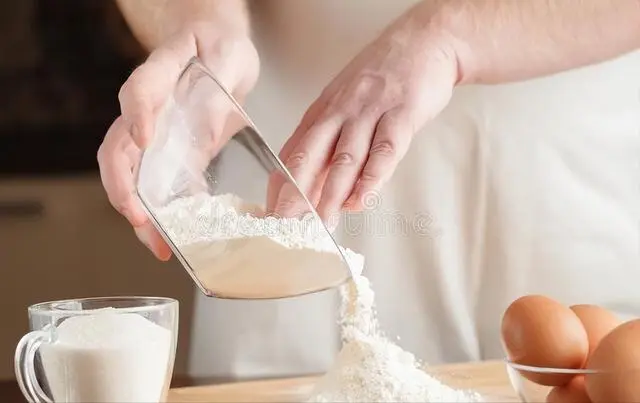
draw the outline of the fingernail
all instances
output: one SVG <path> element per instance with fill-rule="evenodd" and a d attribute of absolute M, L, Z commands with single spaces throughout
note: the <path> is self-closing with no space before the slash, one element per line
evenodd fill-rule
<path fill-rule="evenodd" d="M 168 261 L 171 257 L 171 251 L 169 250 L 162 250 L 164 251 L 159 251 L 156 255 L 157 258 L 162 261 Z"/>

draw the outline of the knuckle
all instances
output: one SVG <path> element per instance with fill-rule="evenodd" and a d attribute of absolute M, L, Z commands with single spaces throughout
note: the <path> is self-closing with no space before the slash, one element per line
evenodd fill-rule
<path fill-rule="evenodd" d="M 121 203 L 117 204 L 112 203 L 113 206 L 116 211 L 123 217 L 132 225 L 136 225 L 132 219 L 130 214 L 131 210 L 129 207 Z"/>
<path fill-rule="evenodd" d="M 125 205 L 124 201 L 122 197 L 118 195 L 118 192 L 114 192 L 112 187 L 111 189 L 106 189 L 107 196 L 108 200 L 111 205 L 117 212 L 126 217 L 127 209 Z"/>
<path fill-rule="evenodd" d="M 278 200 L 275 210 L 276 217 L 290 217 L 295 216 L 299 212 L 299 208 L 305 205 L 305 201 L 300 197 L 291 196 L 293 197 L 290 197 Z"/>
<path fill-rule="evenodd" d="M 108 199 L 113 208 L 122 216 L 129 221 L 133 225 L 137 224 L 133 221 L 132 214 L 132 209 L 129 202 L 128 203 L 129 198 L 121 194 L 114 194 L 114 192 L 109 192 Z"/>
<path fill-rule="evenodd" d="M 356 97 L 360 98 L 365 96 L 369 94 L 371 91 L 373 84 L 371 80 L 365 77 L 360 78 L 362 79 L 357 80 L 354 84 L 353 90 Z"/>
<path fill-rule="evenodd" d="M 385 79 L 376 74 L 366 73 L 361 76 L 354 84 L 354 90 L 357 95 L 362 96 L 366 96 L 372 93 L 380 93 L 385 86 Z"/>
<path fill-rule="evenodd" d="M 118 94 L 118 99 L 121 103 L 126 99 L 127 95 L 130 91 L 131 83 L 131 77 L 125 81 L 120 88 Z"/>
<path fill-rule="evenodd" d="M 125 113 L 128 107 L 132 92 L 130 83 L 126 83 L 122 85 L 118 94 L 118 100 L 120 107 L 121 113 Z"/>
<path fill-rule="evenodd" d="M 355 164 L 355 158 L 353 154 L 349 152 L 345 151 L 343 152 L 339 152 L 335 154 L 332 160 L 332 165 L 337 166 L 351 166 Z"/>
<path fill-rule="evenodd" d="M 365 167 L 361 174 L 360 180 L 364 182 L 370 183 L 374 183 L 378 180 L 379 176 L 378 175 L 373 169 Z M 364 190 L 364 185 L 362 189 L 359 190 Z"/>
<path fill-rule="evenodd" d="M 276 207 L 276 211 L 279 211 L 291 209 L 295 204 L 295 200 L 292 198 L 285 198 L 287 199 L 282 199 L 278 201 Z"/>
<path fill-rule="evenodd" d="M 99 165 L 102 166 L 104 163 L 105 159 L 105 155 L 106 151 L 105 150 L 105 146 L 103 142 L 99 147 L 96 154 L 96 157 Z"/>
<path fill-rule="evenodd" d="M 371 148 L 369 153 L 372 155 L 384 157 L 394 157 L 396 154 L 397 148 L 395 144 L 390 140 L 386 139 L 374 143 Z"/>
<path fill-rule="evenodd" d="M 128 78 L 122 85 L 118 93 L 118 99 L 121 104 L 132 97 L 135 97 L 137 92 L 139 92 L 140 88 L 139 81 L 142 73 L 142 69 L 144 65 L 142 65 L 135 69 Z"/>
<path fill-rule="evenodd" d="M 295 169 L 299 168 L 303 166 L 307 163 L 308 159 L 308 153 L 305 151 L 299 151 L 291 154 L 287 159 L 285 164 L 288 169 Z"/>

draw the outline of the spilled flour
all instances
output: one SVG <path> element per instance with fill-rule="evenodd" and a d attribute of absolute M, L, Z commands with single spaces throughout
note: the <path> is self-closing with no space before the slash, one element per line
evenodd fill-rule
<path fill-rule="evenodd" d="M 333 240 L 312 221 L 264 216 L 260 207 L 251 205 L 234 195 L 211 195 L 204 193 L 185 198 L 177 199 L 158 212 L 158 218 L 190 264 L 202 285 L 213 294 L 243 298 L 265 298 L 284 295 L 291 290 L 317 290 L 319 285 L 327 288 L 343 284 L 344 266 Z M 312 392 L 309 402 L 481 402 L 480 396 L 474 393 L 452 389 L 421 370 L 415 357 L 390 341 L 380 332 L 374 309 L 374 294 L 366 277 L 361 275 L 364 264 L 364 257 L 345 248 L 339 248 L 352 269 L 353 281 L 341 286 L 342 303 L 340 316 L 343 346 L 333 366 L 319 381 Z"/>
<path fill-rule="evenodd" d="M 468 402 L 483 402 L 481 396 L 474 392 L 454 389 L 445 385 L 422 370 L 414 355 L 404 350 L 383 336 L 379 329 L 374 308 L 374 294 L 367 278 L 359 274 L 355 266 L 354 280 L 342 287 L 341 327 L 343 346 L 333 366 L 318 382 L 313 391 L 309 402 Z"/>

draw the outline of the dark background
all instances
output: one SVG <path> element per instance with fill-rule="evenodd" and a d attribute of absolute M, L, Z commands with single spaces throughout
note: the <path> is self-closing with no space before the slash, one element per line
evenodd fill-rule
<path fill-rule="evenodd" d="M 109 125 L 118 114 L 117 92 L 134 67 L 144 59 L 144 53 L 132 35 L 113 0 L 2 0 L 0 7 L 0 86 L 2 90 L 0 109 L 0 175 L 52 175 L 97 170 L 96 151 Z"/>

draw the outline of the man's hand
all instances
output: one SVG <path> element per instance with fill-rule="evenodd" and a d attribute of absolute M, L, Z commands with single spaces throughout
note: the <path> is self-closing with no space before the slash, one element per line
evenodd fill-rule
<path fill-rule="evenodd" d="M 303 191 L 317 207 L 321 218 L 326 221 L 341 209 L 360 209 L 363 196 L 372 191 L 377 191 L 390 176 L 408 149 L 413 136 L 428 120 L 436 116 L 449 102 L 457 77 L 456 56 L 446 42 L 416 22 L 414 13 L 410 12 L 401 18 L 365 49 L 333 80 L 308 110 L 295 132 L 282 149 L 280 156 Z M 294 189 L 280 177 L 274 177 L 269 186 L 269 210 L 281 215 L 294 215 L 300 202 Z"/>
<path fill-rule="evenodd" d="M 436 116 L 448 103 L 454 86 L 473 83 L 494 84 L 528 79 L 604 61 L 640 47 L 640 0 L 565 0 L 561 1 L 467 0 L 425 0 L 411 9 L 397 20 L 377 39 L 362 51 L 327 87 L 306 113 L 298 127 L 281 151 L 281 158 L 324 220 L 341 209 L 360 209 L 362 196 L 378 189 L 391 175 L 408 148 L 413 135 L 430 119 Z M 269 187 L 269 209 L 283 215 L 296 214 L 301 204 L 296 193 L 281 177 L 274 176 Z"/>
<path fill-rule="evenodd" d="M 102 181 L 111 203 L 132 224 L 139 239 L 161 260 L 167 260 L 172 253 L 145 213 L 135 192 L 134 181 L 134 170 L 138 166 L 142 151 L 153 137 L 154 125 L 158 112 L 172 93 L 179 75 L 193 56 L 198 56 L 220 81 L 237 99 L 242 100 L 256 83 L 259 71 L 258 55 L 249 37 L 245 34 L 238 34 L 222 28 L 218 29 L 211 23 L 202 23 L 183 28 L 153 51 L 145 62 L 134 71 L 122 87 L 119 95 L 121 114 L 110 127 L 98 152 L 98 159 Z M 216 116 L 225 116 L 224 110 Z"/>

